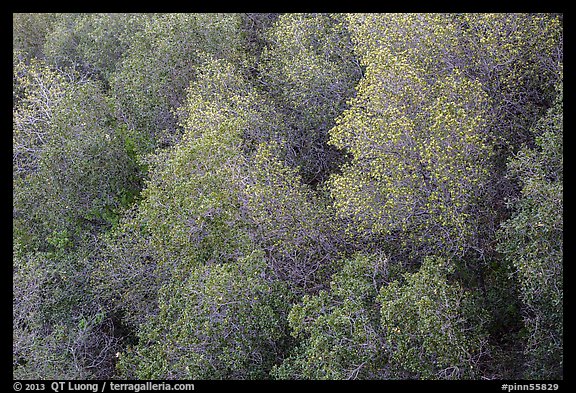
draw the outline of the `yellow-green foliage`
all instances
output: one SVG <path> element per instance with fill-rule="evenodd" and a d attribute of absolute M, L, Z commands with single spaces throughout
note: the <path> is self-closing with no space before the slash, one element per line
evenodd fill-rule
<path fill-rule="evenodd" d="M 424 70 L 403 54 L 396 54 L 386 48 L 377 48 L 370 53 L 365 76 L 359 84 L 357 96 L 350 101 L 351 106 L 337 121 L 338 125 L 330 131 L 330 142 L 352 154 L 352 161 L 343 167 L 342 174 L 333 176 L 330 185 L 336 208 L 342 217 L 350 219 L 350 228 L 380 235 L 405 233 L 411 247 L 458 255 L 466 250 L 470 220 L 470 209 L 478 196 L 486 177 L 486 163 L 490 157 L 490 147 L 485 141 L 485 113 L 487 98 L 479 83 L 466 78 L 458 68 L 428 81 Z"/>
<path fill-rule="evenodd" d="M 367 66 L 377 61 L 378 55 L 376 50 L 380 48 L 386 48 L 395 54 L 404 56 L 432 77 L 451 69 L 450 65 L 446 61 L 446 55 L 453 51 L 456 46 L 457 39 L 455 26 L 449 23 L 448 15 L 431 13 L 425 14 L 402 14 L 389 13 L 385 14 L 346 14 L 354 45 L 354 49 L 359 56 L 363 65 Z"/>
<path fill-rule="evenodd" d="M 241 164 L 239 130 L 232 122 L 221 126 L 213 130 L 207 130 L 201 138 L 192 139 L 170 150 L 157 154 L 149 160 L 151 167 L 150 179 L 143 191 L 138 220 L 150 236 L 151 246 L 162 253 L 164 262 L 176 263 L 185 271 L 187 265 L 225 259 L 240 252 L 245 236 L 244 231 L 238 231 L 239 211 L 239 201 L 238 192 Z"/>
<path fill-rule="evenodd" d="M 183 267 L 197 258 L 204 262 L 214 259 L 223 260 L 239 253 L 248 234 L 243 228 L 241 209 L 244 181 L 247 169 L 246 158 L 242 153 L 245 147 L 243 136 L 250 125 L 265 128 L 267 123 L 261 116 L 258 96 L 247 88 L 237 70 L 227 62 L 215 60 L 205 62 L 201 79 L 191 84 L 186 103 L 178 110 L 184 134 L 179 144 L 149 156 L 147 161 L 150 166 L 150 178 L 142 194 L 142 201 L 138 220 L 147 228 L 153 247 L 166 253 L 166 261 L 172 261 L 175 255 L 183 259 L 178 262 Z"/>
<path fill-rule="evenodd" d="M 495 13 L 425 14 L 351 14 L 347 16 L 356 51 L 365 67 L 373 63 L 372 56 L 378 56 L 375 50 L 379 48 L 388 48 L 396 55 L 403 55 L 423 70 L 427 78 L 434 78 L 457 67 L 468 77 L 481 83 L 482 89 L 488 93 L 491 103 L 488 119 L 491 129 L 491 137 L 499 142 L 512 143 L 514 148 L 528 137 L 528 129 L 546 104 L 550 105 L 554 93 L 553 87 L 557 80 L 557 71 L 562 58 L 562 23 L 558 16 L 547 14 Z"/>
<path fill-rule="evenodd" d="M 178 115 L 179 125 L 185 130 L 183 138 L 189 140 L 200 137 L 210 130 L 218 127 L 223 122 L 234 121 L 237 129 L 236 136 L 242 138 L 242 149 L 249 153 L 253 150 L 255 145 L 264 141 L 269 141 L 282 125 L 281 118 L 274 110 L 274 106 L 248 81 L 240 68 L 232 62 L 221 59 L 213 59 L 208 56 L 202 56 L 202 65 L 198 71 L 198 78 L 192 82 L 186 91 L 188 100 L 174 112 Z M 164 139 L 172 136 L 164 133 Z"/>
<path fill-rule="evenodd" d="M 279 379 L 398 379 L 407 378 L 430 379 L 457 379 L 478 377 L 481 372 L 478 362 L 487 345 L 483 327 L 486 313 L 474 303 L 474 297 L 448 278 L 452 272 L 450 264 L 439 258 L 427 258 L 418 272 L 399 276 L 384 256 L 375 254 L 357 254 L 343 262 L 342 270 L 333 275 L 329 290 L 323 290 L 314 296 L 304 295 L 302 302 L 293 306 L 288 317 L 293 336 L 301 341 L 287 359 L 272 372 Z"/>

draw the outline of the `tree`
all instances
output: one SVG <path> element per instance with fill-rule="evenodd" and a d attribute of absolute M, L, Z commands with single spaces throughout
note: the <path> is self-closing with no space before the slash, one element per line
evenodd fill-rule
<path fill-rule="evenodd" d="M 278 278 L 287 282 L 292 289 L 298 293 L 313 293 L 328 285 L 330 276 L 335 270 L 337 260 L 345 247 L 341 243 L 342 235 L 330 206 L 307 185 L 303 181 L 297 171 L 280 159 L 282 147 L 274 144 L 260 144 L 251 161 L 251 168 L 244 191 L 248 217 L 251 223 L 251 232 L 261 248 L 266 251 L 268 262 Z"/>
<path fill-rule="evenodd" d="M 246 65 L 250 73 L 254 76 L 258 73 L 258 66 L 261 59 L 262 53 L 267 44 L 266 39 L 267 30 L 272 27 L 280 15 L 279 13 L 241 13 L 242 25 L 243 47 L 247 56 Z"/>
<path fill-rule="evenodd" d="M 345 108 L 346 100 L 353 95 L 353 89 L 360 77 L 360 70 L 353 54 L 350 38 L 341 15 L 323 14 L 282 14 L 266 33 L 267 45 L 262 53 L 259 71 L 258 84 L 273 98 L 278 110 L 284 117 L 284 125 L 279 142 L 283 142 L 289 164 L 293 167 L 298 167 L 304 183 L 315 185 L 324 180 L 330 172 L 334 171 L 341 158 L 339 152 L 326 143 L 328 130 L 333 126 L 334 120 Z"/>
<path fill-rule="evenodd" d="M 96 251 L 88 246 L 74 250 L 65 239 L 52 239 L 55 251 L 43 252 L 24 252 L 19 243 L 15 243 L 13 263 L 13 376 L 17 379 L 105 379 L 114 374 L 114 354 L 120 347 L 120 340 L 117 336 L 113 324 L 106 311 L 92 296 L 88 278 L 91 265 L 87 263 L 90 254 Z"/>
<path fill-rule="evenodd" d="M 352 257 L 340 262 L 341 270 L 333 275 L 329 289 L 322 290 L 315 295 L 303 295 L 301 302 L 293 306 L 288 317 L 292 334 L 299 342 L 288 358 L 273 370 L 273 377 L 283 379 L 389 379 L 394 377 L 387 363 L 388 359 L 387 347 L 380 322 L 379 307 L 376 300 L 381 285 L 390 278 L 388 260 L 382 255 L 369 255 L 357 254 Z"/>
<path fill-rule="evenodd" d="M 365 237 L 383 236 L 400 246 L 400 251 L 410 251 L 413 258 L 433 252 L 445 255 L 464 255 L 469 244 L 474 217 L 474 208 L 487 177 L 486 165 L 490 156 L 490 146 L 486 143 L 485 114 L 487 99 L 479 84 L 467 78 L 456 68 L 429 81 L 424 70 L 417 67 L 411 59 L 381 47 L 363 59 L 367 67 L 364 79 L 359 83 L 357 96 L 351 102 L 351 108 L 345 111 L 337 121 L 337 126 L 330 130 L 330 143 L 351 153 L 353 159 L 342 167 L 342 173 L 332 176 L 329 184 L 336 208 L 340 216 L 348 221 L 348 232 Z"/>
<path fill-rule="evenodd" d="M 450 263 L 442 259 L 431 257 L 425 259 L 417 273 L 404 273 L 403 279 L 381 287 L 378 300 L 381 306 L 381 321 L 385 339 L 390 355 L 390 363 L 408 374 L 401 374 L 405 378 L 428 379 L 475 379 L 481 375 L 477 364 L 486 349 L 483 327 L 486 315 L 475 303 L 473 294 L 464 290 L 457 282 L 453 282 L 447 277 L 453 270 Z"/>
<path fill-rule="evenodd" d="M 558 68 L 562 59 L 562 20 L 555 14 L 486 13 L 453 15 L 453 22 L 456 26 L 459 44 L 455 63 L 462 64 L 465 74 L 481 83 L 491 100 L 490 124 L 495 142 L 501 146 L 514 152 L 524 143 L 533 143 L 530 131 L 535 118 L 540 117 L 553 102 L 555 92 L 553 86 L 558 82 Z"/>
<path fill-rule="evenodd" d="M 43 146 L 48 136 L 49 130 L 54 114 L 54 108 L 63 98 L 66 90 L 70 88 L 69 84 L 61 74 L 49 68 L 42 60 L 31 59 L 27 65 L 22 51 L 14 51 L 13 60 L 13 173 L 15 177 L 23 177 L 32 173 L 37 170 L 38 164 Z"/>
<path fill-rule="evenodd" d="M 163 286 L 187 280 L 190 272 L 205 265 L 231 263 L 252 253 L 254 249 L 250 236 L 250 224 L 245 215 L 244 200 L 244 180 L 247 176 L 248 166 L 243 152 L 247 149 L 244 136 L 249 125 L 266 127 L 266 120 L 256 112 L 264 107 L 243 80 L 236 67 L 224 60 L 208 60 L 203 65 L 200 78 L 190 84 L 186 102 L 177 112 L 184 134 L 179 142 L 170 147 L 159 149 L 143 159 L 148 167 L 148 177 L 137 204 L 121 218 L 119 225 L 103 239 L 102 251 L 97 259 L 93 280 L 102 301 L 115 311 L 125 326 L 133 333 L 153 315 L 158 314 L 158 293 Z"/>
<path fill-rule="evenodd" d="M 492 154 L 491 158 L 477 164 L 489 173 L 475 186 L 480 196 L 475 203 L 474 213 L 481 219 L 469 223 L 466 233 L 470 235 L 467 241 L 471 256 L 484 260 L 495 255 L 495 233 L 499 223 L 507 214 L 504 204 L 505 199 L 513 195 L 514 187 L 504 176 L 505 161 L 524 142 L 531 143 L 529 130 L 533 123 L 551 103 L 558 65 L 562 57 L 562 24 L 557 15 L 504 13 L 500 14 L 356 14 L 346 15 L 355 50 L 365 66 L 378 62 L 379 50 L 384 47 L 393 55 L 404 59 L 416 69 L 422 79 L 429 84 L 457 70 L 464 78 L 470 80 L 484 92 L 483 130 L 478 129 Z M 373 95 L 378 95 L 375 83 Z"/>
<path fill-rule="evenodd" d="M 13 50 L 22 52 L 27 59 L 44 59 L 44 47 L 47 36 L 53 29 L 59 18 L 59 14 L 47 13 L 13 13 L 12 19 L 13 41 Z"/>
<path fill-rule="evenodd" d="M 13 15 L 13 368 L 15 378 L 31 379 L 474 379 L 563 378 L 563 86 L 563 14 L 520 13 L 298 14 L 202 14 L 18 13 Z"/>
<path fill-rule="evenodd" d="M 477 14 L 460 14 L 452 16 L 459 37 L 457 55 L 453 62 L 462 66 L 463 72 L 469 77 L 480 82 L 490 101 L 487 117 L 490 142 L 494 147 L 494 154 L 490 167 L 490 179 L 478 208 L 480 218 L 478 222 L 475 246 L 479 259 L 499 258 L 495 249 L 496 235 L 500 222 L 508 218 L 511 212 L 506 206 L 506 199 L 516 198 L 517 188 L 513 181 L 506 176 L 506 163 L 524 144 L 533 148 L 535 141 L 531 131 L 536 120 L 542 116 L 553 103 L 555 94 L 554 87 L 558 82 L 559 69 L 563 55 L 562 18 L 555 14 L 481 13 Z"/>
<path fill-rule="evenodd" d="M 513 276 L 520 284 L 524 321 L 526 329 L 525 345 L 526 363 L 525 375 L 532 378 L 557 379 L 563 377 L 563 88 L 561 82 L 558 86 L 558 94 L 554 105 L 538 122 L 532 130 L 535 136 L 536 145 L 533 149 L 525 145 L 508 164 L 509 175 L 519 183 L 521 190 L 519 197 L 512 201 L 513 213 L 511 218 L 503 222 L 499 234 L 498 249 L 515 268 Z"/>
<path fill-rule="evenodd" d="M 13 239 L 15 247 L 13 262 L 13 323 L 14 327 L 13 370 L 15 377 L 26 379 L 77 379 L 106 378 L 112 375 L 114 354 L 119 345 L 111 320 L 93 296 L 89 282 L 91 266 L 88 262 L 96 250 L 92 242 L 94 237 L 113 224 L 120 212 L 129 202 L 125 199 L 135 186 L 133 174 L 134 164 L 125 147 L 125 136 L 113 117 L 110 103 L 96 84 L 85 80 L 73 73 L 64 73 L 35 58 L 28 59 L 16 50 L 14 54 L 13 149 Z"/>
<path fill-rule="evenodd" d="M 22 69 L 18 77 L 25 91 L 14 113 L 14 209 L 16 233 L 36 240 L 32 242 L 41 247 L 47 237 L 59 231 L 65 231 L 77 240 L 83 231 L 97 231 L 114 223 L 120 210 L 128 205 L 130 197 L 139 187 L 138 166 L 127 150 L 125 129 L 117 124 L 112 104 L 95 83 L 81 80 L 67 80 L 57 71 L 51 71 L 46 66 L 33 62 L 30 67 Z"/>
<path fill-rule="evenodd" d="M 480 361 L 488 351 L 484 329 L 486 314 L 477 304 L 473 293 L 466 291 L 449 277 L 453 270 L 443 259 L 427 258 L 416 273 L 403 273 L 399 265 L 393 265 L 383 256 L 358 254 L 344 262 L 341 271 L 333 275 L 330 290 L 322 290 L 315 296 L 304 296 L 301 303 L 293 306 L 288 317 L 292 334 L 300 340 L 294 351 L 272 374 L 277 378 L 300 379 L 448 379 L 475 378 L 481 375 Z"/>
<path fill-rule="evenodd" d="M 89 260 L 92 268 L 89 274 L 90 284 L 96 300 L 106 309 L 114 323 L 115 328 L 122 333 L 124 344 L 134 341 L 139 326 L 149 320 L 150 316 L 157 313 L 158 307 L 158 292 L 162 285 L 171 278 L 171 270 L 158 267 L 161 260 L 159 251 L 152 247 L 149 234 L 136 218 L 138 203 L 131 208 L 124 212 L 117 225 L 101 235 L 97 242 L 97 248 Z"/>
<path fill-rule="evenodd" d="M 164 285 L 160 292 L 159 313 L 140 328 L 138 346 L 120 355 L 119 369 L 123 377 L 145 379 L 266 379 L 269 370 L 283 352 L 286 336 L 285 317 L 289 296 L 281 282 L 270 279 L 262 253 L 256 250 L 251 254 L 232 262 L 215 263 L 193 268 L 183 281 L 176 280 Z"/>
<path fill-rule="evenodd" d="M 70 69 L 88 77 L 102 81 L 108 89 L 110 78 L 121 58 L 130 45 L 133 36 L 144 27 L 144 21 L 154 16 L 149 14 L 89 13 L 91 14 L 62 14 L 53 28 L 46 36 L 45 50 L 47 62 L 63 71 Z"/>
<path fill-rule="evenodd" d="M 183 133 L 178 126 L 178 121 L 173 111 L 185 103 L 187 89 L 191 81 L 195 79 L 201 64 L 206 57 L 231 59 L 238 55 L 240 46 L 240 17 L 235 14 L 161 14 L 145 20 L 142 30 L 132 36 L 126 52 L 111 79 L 113 95 L 118 105 L 120 116 L 137 135 L 136 144 L 139 153 L 149 153 L 157 146 L 168 144 Z"/>
<path fill-rule="evenodd" d="M 558 65 L 562 58 L 562 22 L 558 15 L 548 14 L 495 13 L 429 14 L 391 14 L 351 14 L 346 16 L 356 52 L 362 58 L 368 56 L 374 50 L 381 47 L 389 48 L 393 54 L 402 53 L 432 78 L 456 67 L 460 69 L 468 78 L 478 81 L 491 100 L 489 116 L 494 142 L 510 144 L 509 148 L 517 148 L 527 139 L 534 116 L 542 113 L 553 101 L 554 91 L 552 87 L 557 79 Z"/>
<path fill-rule="evenodd" d="M 181 216 L 190 211 L 195 215 L 205 209 L 211 209 L 211 218 L 206 227 L 211 229 L 222 213 L 223 228 L 238 225 L 243 229 L 236 235 L 236 229 L 224 236 L 223 232 L 215 233 L 216 238 L 205 238 L 211 242 L 221 237 L 232 244 L 226 247 L 218 240 L 220 250 L 229 249 L 232 253 L 237 236 L 242 239 L 249 234 L 265 252 L 269 263 L 279 279 L 284 280 L 295 290 L 314 290 L 327 283 L 326 278 L 332 271 L 330 260 L 338 251 L 335 245 L 337 233 L 327 208 L 321 208 L 321 202 L 303 182 L 294 170 L 286 166 L 280 157 L 282 149 L 275 145 L 262 143 L 280 128 L 280 119 L 267 99 L 255 89 L 237 67 L 226 61 L 218 60 L 204 63 L 198 79 L 191 84 L 187 103 L 177 113 L 186 132 L 182 140 L 174 149 L 174 159 L 163 156 L 153 165 L 163 172 L 167 167 L 169 176 L 153 173 L 151 178 L 162 182 L 145 192 L 145 196 L 163 199 L 174 192 L 183 199 L 174 210 Z M 191 237 L 188 226 L 178 226 L 185 231 L 172 239 L 166 235 L 172 232 L 161 226 L 157 237 L 163 242 L 157 249 L 170 250 L 177 246 L 183 250 L 189 250 Z M 163 219 L 155 218 L 151 222 L 191 222 L 190 218 L 177 219 L 167 207 L 173 203 L 162 202 L 163 209 L 145 207 L 152 201 L 146 201 L 143 207 L 149 213 L 158 212 Z M 198 236 L 206 237 L 205 232 L 198 229 Z M 175 177 L 175 173 L 181 173 L 183 178 Z M 222 196 L 207 198 L 208 195 L 227 195 Z M 180 164 L 174 166 L 176 158 Z"/>

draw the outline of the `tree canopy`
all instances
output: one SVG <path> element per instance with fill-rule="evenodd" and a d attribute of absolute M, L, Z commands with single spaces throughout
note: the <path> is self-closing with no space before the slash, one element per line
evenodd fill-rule
<path fill-rule="evenodd" d="M 14 13 L 13 22 L 13 374 L 15 379 L 278 379 L 446 379 L 562 380 L 563 372 L 563 14 L 542 13 L 147 13 Z"/>

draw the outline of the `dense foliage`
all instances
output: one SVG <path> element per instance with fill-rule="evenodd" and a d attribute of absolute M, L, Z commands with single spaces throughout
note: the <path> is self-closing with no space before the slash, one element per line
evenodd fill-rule
<path fill-rule="evenodd" d="M 13 14 L 13 376 L 22 379 L 563 379 L 563 18 L 561 14 L 233 14 L 20 14 Z"/>

